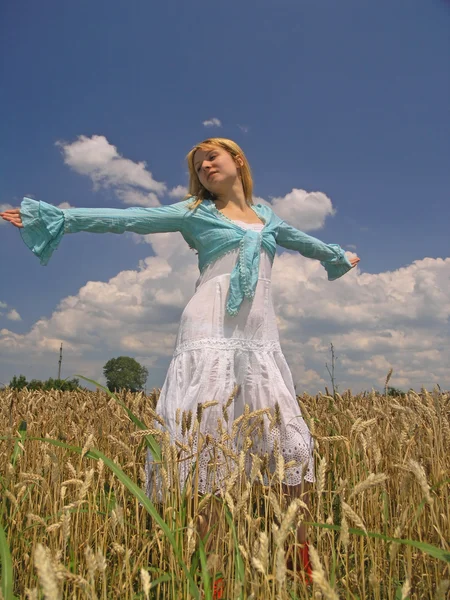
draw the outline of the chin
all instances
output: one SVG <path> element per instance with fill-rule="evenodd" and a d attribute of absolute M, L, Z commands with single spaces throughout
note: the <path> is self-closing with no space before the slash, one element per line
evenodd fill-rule
<path fill-rule="evenodd" d="M 216 195 L 216 194 L 220 193 L 220 187 L 217 186 L 211 187 L 212 186 L 208 187 L 204 186 L 210 194 Z"/>

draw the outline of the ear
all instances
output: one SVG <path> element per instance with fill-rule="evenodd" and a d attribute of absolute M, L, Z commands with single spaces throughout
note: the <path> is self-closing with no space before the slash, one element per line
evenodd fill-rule
<path fill-rule="evenodd" d="M 242 158 L 238 155 L 236 158 L 236 161 L 240 167 L 244 166 L 244 162 Z"/>

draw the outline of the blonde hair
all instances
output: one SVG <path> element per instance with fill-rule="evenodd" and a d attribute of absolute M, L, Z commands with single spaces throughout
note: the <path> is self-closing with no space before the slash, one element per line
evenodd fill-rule
<path fill-rule="evenodd" d="M 208 138 L 192 148 L 186 157 L 189 170 L 189 192 L 185 199 L 195 195 L 196 198 L 188 208 L 194 209 L 207 197 L 214 199 L 214 195 L 201 184 L 197 173 L 194 166 L 194 155 L 197 150 L 210 150 L 211 148 L 218 147 L 225 150 L 236 160 L 237 156 L 241 158 L 243 163 L 240 167 L 241 179 L 245 198 L 248 204 L 253 204 L 253 181 L 250 166 L 244 153 L 238 144 L 230 139 L 222 138 Z"/>

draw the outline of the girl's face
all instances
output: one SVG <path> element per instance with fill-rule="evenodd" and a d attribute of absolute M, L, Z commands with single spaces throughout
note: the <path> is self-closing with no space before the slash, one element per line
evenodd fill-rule
<path fill-rule="evenodd" d="M 214 147 L 204 150 L 200 149 L 195 152 L 194 157 L 194 167 L 197 173 L 199 180 L 203 187 L 214 194 L 225 191 L 227 188 L 231 187 L 239 176 L 238 166 L 232 156 L 225 150 L 219 147 Z"/>

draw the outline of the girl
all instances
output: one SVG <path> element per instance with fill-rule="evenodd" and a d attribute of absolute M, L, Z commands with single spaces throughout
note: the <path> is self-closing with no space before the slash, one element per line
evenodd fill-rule
<path fill-rule="evenodd" d="M 300 412 L 291 374 L 281 349 L 271 294 L 271 269 L 277 245 L 300 252 L 304 256 L 320 260 L 331 281 L 341 276 L 359 263 L 359 257 L 348 258 L 340 246 L 326 243 L 305 234 L 278 217 L 269 206 L 253 203 L 251 170 L 244 153 L 235 142 L 222 138 L 210 138 L 195 146 L 187 155 L 190 178 L 188 196 L 180 203 L 153 208 L 103 209 L 59 209 L 46 203 L 24 198 L 20 208 L 3 212 L 0 216 L 20 229 L 24 241 L 45 265 L 65 233 L 81 231 L 122 233 L 128 231 L 144 234 L 160 232 L 179 231 L 191 248 L 197 250 L 200 273 L 193 296 L 182 313 L 174 354 L 155 411 L 163 418 L 172 443 L 177 442 L 187 450 L 180 453 L 180 484 L 184 484 L 192 469 L 192 457 L 197 455 L 198 492 L 220 491 L 227 474 L 224 457 L 215 455 L 216 469 L 207 469 L 212 454 L 204 440 L 219 438 L 218 423 L 227 412 L 225 428 L 236 437 L 231 443 L 238 451 L 243 442 L 232 429 L 233 421 L 244 413 L 247 404 L 251 411 L 271 409 L 272 417 L 265 413 L 259 439 L 252 445 L 252 452 L 267 453 L 273 462 L 274 449 L 281 452 L 286 462 L 295 461 L 295 466 L 286 469 L 284 487 L 290 497 L 298 497 L 314 479 L 312 438 Z M 304 528 L 300 526 L 297 533 L 298 541 L 304 545 L 302 563 L 307 567 L 308 557 Z M 148 494 L 155 481 L 152 459 L 150 454 L 147 460 Z M 216 400 L 216 404 L 201 411 L 203 403 Z"/>

